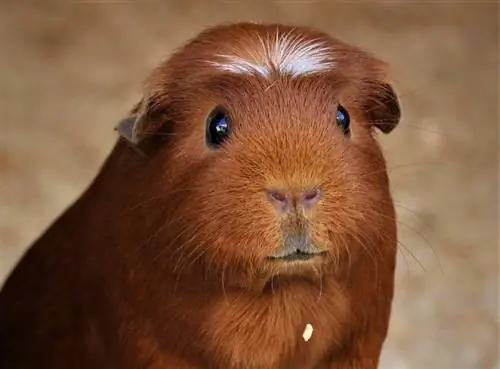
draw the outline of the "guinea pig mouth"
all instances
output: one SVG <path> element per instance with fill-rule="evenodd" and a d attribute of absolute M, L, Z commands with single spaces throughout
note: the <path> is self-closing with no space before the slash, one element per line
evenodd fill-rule
<path fill-rule="evenodd" d="M 312 259 L 325 253 L 324 251 L 320 250 L 312 244 L 310 237 L 304 233 L 294 235 L 286 235 L 284 238 L 283 245 L 277 252 L 270 255 L 267 258 L 271 260 L 292 261 L 306 261 Z"/>
<path fill-rule="evenodd" d="M 297 251 L 293 252 L 283 255 L 272 255 L 268 256 L 268 259 L 274 260 L 291 261 L 306 261 L 311 259 L 324 253 L 325 252 L 305 252 L 301 250 L 295 250 Z"/>

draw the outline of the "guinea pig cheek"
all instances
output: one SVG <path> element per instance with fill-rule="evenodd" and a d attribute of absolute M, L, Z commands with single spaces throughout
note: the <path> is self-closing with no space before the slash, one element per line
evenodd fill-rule
<path fill-rule="evenodd" d="M 204 233 L 209 235 L 209 241 L 214 247 L 207 251 L 216 259 L 242 267 L 258 268 L 263 258 L 276 247 L 279 242 L 278 225 L 275 218 L 265 211 L 265 204 L 258 187 L 253 183 L 246 180 L 239 174 L 238 168 L 231 157 L 222 157 L 213 158 L 209 169 L 204 172 L 199 179 L 204 187 L 193 207 L 200 208 L 200 212 L 207 213 L 209 208 L 211 213 L 206 219 L 202 225 Z"/>

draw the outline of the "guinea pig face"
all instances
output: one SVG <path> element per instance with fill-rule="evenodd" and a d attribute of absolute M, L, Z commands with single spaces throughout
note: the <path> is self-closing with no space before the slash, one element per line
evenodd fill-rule
<path fill-rule="evenodd" d="M 187 262 L 200 262 L 218 270 L 230 269 L 250 276 L 260 274 L 296 274 L 312 269 L 318 271 L 364 252 L 375 253 L 375 240 L 381 239 L 389 220 L 385 209 L 391 205 L 384 160 L 374 137 L 375 128 L 388 134 L 399 121 L 399 105 L 391 86 L 383 82 L 382 63 L 360 50 L 313 30 L 279 25 L 262 25 L 245 23 L 217 27 L 203 32 L 175 54 L 151 75 L 143 102 L 139 105 L 127 137 L 136 143 L 163 129 L 170 132 L 169 139 L 154 151 L 170 180 L 165 180 L 166 206 L 173 207 L 161 247 L 181 247 L 181 257 Z"/>

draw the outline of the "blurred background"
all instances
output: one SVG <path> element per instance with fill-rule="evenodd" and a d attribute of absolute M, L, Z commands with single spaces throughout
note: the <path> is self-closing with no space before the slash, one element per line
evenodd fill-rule
<path fill-rule="evenodd" d="M 399 220 L 400 238 L 396 294 L 390 332 L 382 357 L 381 369 L 500 369 L 498 357 L 498 154 L 498 31 L 498 4 L 493 1 L 312 1 L 213 1 L 201 0 L 99 1 L 1 0 L 0 5 L 0 278 L 2 282 L 26 248 L 86 187 L 111 149 L 115 139 L 114 126 L 139 98 L 140 84 L 148 72 L 174 49 L 203 28 L 224 21 L 250 20 L 277 21 L 311 25 L 372 51 L 390 64 L 392 80 L 400 95 L 404 120 L 394 133 L 380 138 L 388 160 Z"/>

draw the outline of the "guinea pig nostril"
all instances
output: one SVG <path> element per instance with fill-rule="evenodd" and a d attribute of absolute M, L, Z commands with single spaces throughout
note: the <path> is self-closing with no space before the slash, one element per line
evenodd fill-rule
<path fill-rule="evenodd" d="M 280 213 L 287 211 L 287 209 L 289 209 L 290 200 L 288 196 L 282 191 L 281 191 L 273 189 L 271 190 L 267 190 L 267 196 L 268 200 L 275 209 Z"/>
<path fill-rule="evenodd" d="M 283 203 L 287 201 L 287 199 L 286 195 L 278 191 L 268 191 L 268 194 L 272 201 Z"/>
<path fill-rule="evenodd" d="M 307 190 L 302 193 L 302 198 L 304 203 L 310 205 L 317 203 L 320 199 L 321 197 L 321 193 L 319 189 L 310 189 L 312 190 Z"/>

